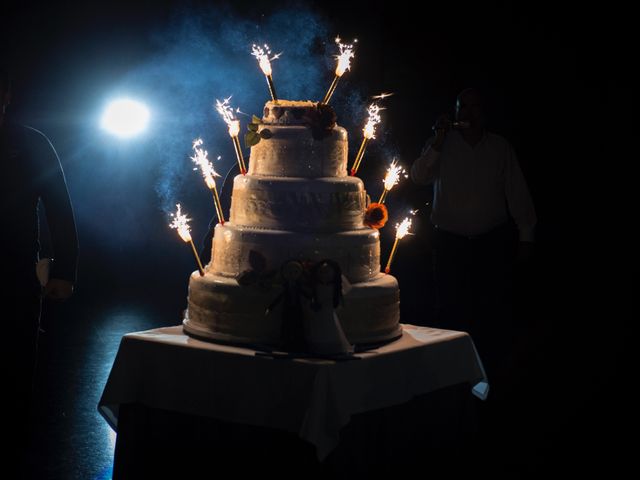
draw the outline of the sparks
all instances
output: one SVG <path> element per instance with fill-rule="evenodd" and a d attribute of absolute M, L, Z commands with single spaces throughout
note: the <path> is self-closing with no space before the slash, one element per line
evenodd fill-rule
<path fill-rule="evenodd" d="M 176 203 L 177 211 L 175 214 L 171 214 L 173 220 L 169 226 L 173 229 L 176 229 L 184 242 L 189 242 L 193 239 L 191 239 L 189 223 L 192 220 L 186 216 L 188 215 L 182 213 L 181 209 L 181 205 Z"/>
<path fill-rule="evenodd" d="M 214 178 L 220 176 L 215 170 L 212 164 L 208 159 L 208 152 L 202 148 L 203 143 L 202 139 L 199 138 L 193 141 L 193 148 L 195 155 L 190 159 L 199 166 L 208 188 L 212 191 L 218 219 L 221 224 L 224 224 L 224 218 L 222 213 L 222 209 Z M 221 158 L 219 155 L 218 160 Z"/>
<path fill-rule="evenodd" d="M 257 58 L 260 67 L 264 75 L 272 75 L 271 61 L 278 59 L 283 52 L 279 52 L 279 53 L 270 58 L 268 57 L 271 55 L 271 51 L 268 45 L 264 43 L 264 48 L 254 44 L 252 46 L 252 55 Z"/>
<path fill-rule="evenodd" d="M 191 220 L 191 219 L 181 212 L 181 205 L 176 203 L 177 210 L 176 214 L 170 214 L 174 218 L 172 222 L 169 226 L 173 229 L 176 229 L 183 241 L 190 244 L 194 257 L 196 260 L 200 277 L 205 275 L 204 269 L 190 234 L 190 228 L 188 224 Z"/>
<path fill-rule="evenodd" d="M 240 171 L 243 175 L 247 172 L 242 151 L 238 137 L 240 130 L 240 123 L 235 116 L 234 111 L 230 104 L 231 95 L 222 102 L 216 98 L 216 109 L 220 114 L 225 122 L 228 126 L 228 133 L 232 139 Z"/>
<path fill-rule="evenodd" d="M 350 69 L 350 59 L 354 57 L 353 49 L 353 45 L 348 45 L 342 44 L 340 38 L 336 36 L 335 42 L 339 45 L 340 54 L 336 56 L 337 64 L 334 78 L 330 86 L 321 103 L 324 104 L 328 104 L 337 87 L 339 80 L 346 70 Z M 357 38 L 354 42 L 357 42 Z"/>
<path fill-rule="evenodd" d="M 398 184 L 400 176 L 404 174 L 405 178 L 407 178 L 405 169 L 400 165 L 397 164 L 397 159 L 394 159 L 387 170 L 383 183 L 386 190 L 391 190 L 394 186 Z"/>
<path fill-rule="evenodd" d="M 406 217 L 401 223 L 396 225 L 396 237 L 401 240 L 404 236 L 413 234 L 409 231 L 410 229 L 412 224 L 412 220 L 410 217 Z"/>
<path fill-rule="evenodd" d="M 263 48 L 254 44 L 252 47 L 252 55 L 257 58 L 261 69 L 266 78 L 270 94 L 273 101 L 277 102 L 278 100 L 272 76 L 271 60 L 277 59 L 283 53 L 281 52 L 275 55 L 271 58 L 268 57 L 271 53 L 268 45 L 265 43 Z"/>
<path fill-rule="evenodd" d="M 394 159 L 387 170 L 387 172 L 383 181 L 384 189 L 378 203 L 383 203 L 387 195 L 392 188 L 398 183 L 400 179 L 400 175 L 404 175 L 405 179 L 408 177 L 405 170 L 402 166 L 398 165 L 396 159 Z"/>
<path fill-rule="evenodd" d="M 412 220 L 410 217 L 406 217 L 401 223 L 396 225 L 396 234 L 394 243 L 387 263 L 385 269 L 385 273 L 389 273 L 392 262 L 396 252 L 400 240 L 407 235 L 411 234 L 410 230 L 412 222 Z"/>
<path fill-rule="evenodd" d="M 367 144 L 370 139 L 375 139 L 375 128 L 381 120 L 379 112 L 383 109 L 375 103 L 372 103 L 368 108 L 368 112 L 369 116 L 366 124 L 363 130 L 364 137 L 351 169 L 351 176 L 354 176 L 357 172 L 359 168 L 366 149 Z"/>
<path fill-rule="evenodd" d="M 375 103 L 372 103 L 368 108 L 368 121 L 363 129 L 363 133 L 366 139 L 375 139 L 375 127 L 379 124 L 381 120 L 380 114 L 379 112 L 383 109 Z"/>
<path fill-rule="evenodd" d="M 208 152 L 202 148 L 203 141 L 200 137 L 193 142 L 194 156 L 190 157 L 192 160 L 200 169 L 207 185 L 211 189 L 215 188 L 215 184 L 214 177 L 218 177 L 220 176 L 215 170 L 212 164 L 208 159 Z"/>
<path fill-rule="evenodd" d="M 386 93 L 384 92 L 378 95 L 370 97 L 375 100 L 382 100 L 386 98 L 394 95 L 394 93 Z"/>
<path fill-rule="evenodd" d="M 345 44 L 341 43 L 340 37 L 336 37 L 335 42 L 337 43 L 340 53 L 335 57 L 337 60 L 337 66 L 335 72 L 336 76 L 341 77 L 345 72 L 345 71 L 350 69 L 350 61 L 355 55 L 353 51 L 353 44 Z M 354 43 L 358 42 L 354 39 Z"/>
<path fill-rule="evenodd" d="M 239 120 L 235 117 L 233 108 L 230 104 L 231 95 L 222 102 L 216 98 L 216 109 L 220 114 L 225 122 L 228 126 L 229 130 L 229 135 L 233 137 L 238 135 L 240 129 L 239 124 Z"/>

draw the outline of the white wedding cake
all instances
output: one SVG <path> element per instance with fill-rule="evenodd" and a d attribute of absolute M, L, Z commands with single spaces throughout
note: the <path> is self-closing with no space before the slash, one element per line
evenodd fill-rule
<path fill-rule="evenodd" d="M 335 114 L 329 106 L 312 102 L 278 100 L 266 103 L 262 120 L 256 127 L 261 140 L 251 148 L 248 174 L 235 176 L 229 221 L 216 225 L 211 259 L 202 277 L 197 270 L 190 277 L 187 309 L 183 325 L 187 334 L 216 341 L 258 346 L 285 347 L 290 336 L 292 316 L 316 309 L 314 266 L 323 261 L 337 271 L 335 295 L 335 314 L 349 343 L 355 345 L 383 343 L 401 336 L 399 321 L 399 288 L 395 277 L 380 272 L 380 244 L 378 231 L 364 224 L 367 196 L 361 179 L 347 175 L 348 140 L 346 130 L 335 123 Z"/>

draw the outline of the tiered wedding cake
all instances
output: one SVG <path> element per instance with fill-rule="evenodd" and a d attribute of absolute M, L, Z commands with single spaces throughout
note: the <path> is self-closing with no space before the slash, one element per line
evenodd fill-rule
<path fill-rule="evenodd" d="M 287 318 L 285 310 L 298 302 L 313 304 L 314 281 L 308 273 L 322 260 L 327 260 L 338 272 L 336 314 L 349 343 L 359 345 L 389 341 L 400 335 L 398 283 L 394 277 L 380 272 L 380 253 L 379 232 L 363 224 L 367 198 L 362 181 L 356 177 L 347 176 L 347 132 L 337 124 L 332 108 L 318 103 L 280 100 L 266 103 L 263 119 L 256 130 L 262 139 L 251 148 L 248 174 L 236 176 L 233 187 L 230 220 L 216 226 L 211 260 L 201 277 L 197 271 L 192 274 L 189 285 L 188 308 L 183 324 L 186 333 L 216 341 L 254 345 L 283 347 Z"/>

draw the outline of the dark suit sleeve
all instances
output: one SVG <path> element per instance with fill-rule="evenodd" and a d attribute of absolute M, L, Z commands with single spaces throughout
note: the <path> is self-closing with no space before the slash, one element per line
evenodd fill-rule
<path fill-rule="evenodd" d="M 37 182 L 40 199 L 44 206 L 47 222 L 51 236 L 54 258 L 50 277 L 76 282 L 76 277 L 78 250 L 78 243 L 74 216 L 63 170 L 56 152 L 49 140 L 40 132 L 33 130 L 32 139 L 30 143 L 32 157 L 38 167 L 37 172 L 38 177 Z"/>

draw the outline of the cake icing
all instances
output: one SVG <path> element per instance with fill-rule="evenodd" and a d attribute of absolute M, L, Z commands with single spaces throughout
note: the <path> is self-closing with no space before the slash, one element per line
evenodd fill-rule
<path fill-rule="evenodd" d="M 265 104 L 262 122 L 258 127 L 261 139 L 251 150 L 247 175 L 238 175 L 234 180 L 229 221 L 216 226 L 212 249 L 212 259 L 205 269 L 205 275 L 192 274 L 189 283 L 188 307 L 183 323 L 186 333 L 211 340 L 239 344 L 281 347 L 291 323 L 292 308 L 291 291 L 303 292 L 297 301 L 304 303 L 304 317 L 317 310 L 305 299 L 316 291 L 321 291 L 321 285 L 308 283 L 316 264 L 338 271 L 335 296 L 335 315 L 349 343 L 359 345 L 381 343 L 398 337 L 402 333 L 399 324 L 399 287 L 393 276 L 380 273 L 380 243 L 378 231 L 363 224 L 368 198 L 361 179 L 347 176 L 347 132 L 337 124 L 332 107 L 312 102 L 279 100 Z M 306 278 L 307 284 L 293 284 L 282 271 L 285 265 L 298 266 L 300 278 Z M 333 290 L 322 287 L 325 311 L 327 293 Z"/>

